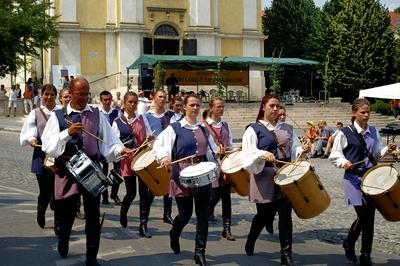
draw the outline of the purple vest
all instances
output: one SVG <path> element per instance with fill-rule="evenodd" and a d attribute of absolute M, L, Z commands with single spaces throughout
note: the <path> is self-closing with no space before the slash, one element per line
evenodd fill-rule
<path fill-rule="evenodd" d="M 46 156 L 44 152 L 42 151 L 41 147 L 35 147 L 34 149 L 32 161 L 31 170 L 32 173 L 42 175 L 45 170 L 44 165 L 43 167 L 44 160 Z M 35 109 L 35 123 L 37 130 L 38 134 L 37 138 L 37 142 L 39 145 L 42 144 L 41 139 L 41 135 L 42 135 L 49 116 L 45 114 L 41 111 L 39 109 L 40 107 Z"/>

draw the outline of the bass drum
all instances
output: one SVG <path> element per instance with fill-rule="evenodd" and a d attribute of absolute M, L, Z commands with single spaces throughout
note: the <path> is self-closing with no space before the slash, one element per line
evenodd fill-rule
<path fill-rule="evenodd" d="M 223 158 L 221 165 L 221 171 L 227 175 L 231 182 L 233 191 L 242 196 L 249 196 L 249 183 L 250 173 L 242 167 L 242 151 L 236 151 Z"/>
<path fill-rule="evenodd" d="M 371 199 L 377 209 L 387 221 L 400 221 L 400 189 L 399 172 L 390 164 L 381 164 L 373 167 L 367 171 L 364 175 L 362 179 L 361 185 L 361 189 L 367 197 Z"/>
<path fill-rule="evenodd" d="M 137 174 L 148 187 L 152 193 L 156 196 L 162 196 L 168 194 L 169 190 L 170 176 L 170 172 L 162 168 L 157 168 L 159 167 L 152 149 L 148 147 L 136 155 L 135 159 L 132 161 L 131 166 L 132 170 Z"/>
<path fill-rule="evenodd" d="M 275 184 L 280 187 L 282 194 L 289 199 L 295 212 L 299 218 L 306 219 L 312 218 L 320 214 L 327 209 L 330 203 L 330 197 L 319 179 L 309 161 L 301 161 L 295 164 L 297 165 L 287 164 L 279 169 L 274 178 Z"/>

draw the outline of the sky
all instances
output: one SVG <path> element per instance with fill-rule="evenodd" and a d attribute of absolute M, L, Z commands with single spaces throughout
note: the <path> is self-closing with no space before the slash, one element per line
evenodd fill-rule
<path fill-rule="evenodd" d="M 380 0 L 380 2 L 389 8 L 389 11 L 393 11 L 395 8 L 400 7 L 400 0 Z M 327 0 L 314 0 L 317 6 L 322 7 L 326 1 Z M 272 1 L 270 0 L 263 0 L 264 6 L 266 5 L 266 6 L 270 7 Z"/>

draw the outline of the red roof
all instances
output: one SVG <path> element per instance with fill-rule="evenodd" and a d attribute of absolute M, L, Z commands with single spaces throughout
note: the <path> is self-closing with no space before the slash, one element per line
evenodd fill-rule
<path fill-rule="evenodd" d="M 400 27 L 400 14 L 396 13 L 391 11 L 392 12 L 389 12 L 390 17 L 391 19 L 391 23 L 392 27 Z"/>

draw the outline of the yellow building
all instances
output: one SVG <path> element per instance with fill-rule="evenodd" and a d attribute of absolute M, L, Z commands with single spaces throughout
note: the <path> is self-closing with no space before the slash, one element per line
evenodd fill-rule
<path fill-rule="evenodd" d="M 52 65 L 74 66 L 77 75 L 82 75 L 90 81 L 101 80 L 91 84 L 94 89 L 123 89 L 126 85 L 126 68 L 142 54 L 201 55 L 229 56 L 230 55 L 263 57 L 263 37 L 261 20 L 262 0 L 54 0 L 54 15 L 59 16 L 59 30 L 58 46 L 46 53 L 44 62 L 45 70 L 45 80 L 56 82 L 52 80 L 53 75 L 52 70 Z M 263 92 L 263 77 L 262 72 L 250 72 L 250 86 L 257 96 Z"/>

